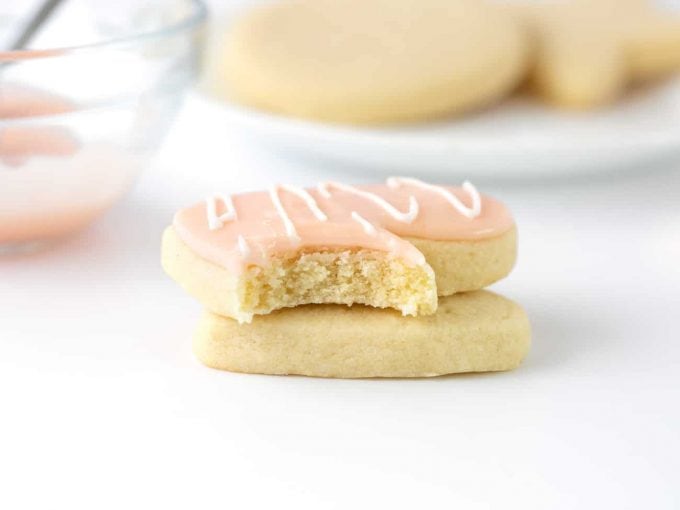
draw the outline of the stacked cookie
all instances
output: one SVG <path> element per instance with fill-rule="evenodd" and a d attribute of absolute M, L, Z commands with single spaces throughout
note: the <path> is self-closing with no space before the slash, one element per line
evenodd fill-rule
<path fill-rule="evenodd" d="M 162 263 L 167 273 L 207 308 L 194 339 L 194 352 L 207 366 L 239 372 L 306 375 L 328 377 L 420 377 L 462 372 L 505 370 L 518 366 L 529 348 L 530 334 L 528 320 L 521 308 L 507 299 L 481 289 L 507 275 L 515 263 L 516 229 L 511 214 L 502 203 L 481 194 L 468 182 L 461 187 L 435 186 L 411 178 L 390 178 L 386 185 L 352 186 L 330 181 L 312 189 L 278 185 L 266 192 L 212 196 L 204 202 L 179 211 L 163 236 Z"/>
<path fill-rule="evenodd" d="M 522 84 L 553 105 L 571 108 L 594 108 L 618 99 L 630 85 L 680 71 L 680 14 L 663 9 L 654 0 L 566 0 L 557 2 L 461 0 L 279 0 L 251 10 L 234 23 L 212 61 L 216 93 L 242 104 L 282 114 L 334 123 L 383 124 L 424 120 L 457 115 L 487 106 L 511 94 Z"/>

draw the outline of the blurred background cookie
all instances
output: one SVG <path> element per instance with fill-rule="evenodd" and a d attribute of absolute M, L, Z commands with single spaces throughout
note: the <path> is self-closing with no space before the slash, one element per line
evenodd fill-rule
<path fill-rule="evenodd" d="M 678 58 L 676 21 L 679 15 L 671 0 L 653 4 L 640 1 L 586 0 L 536 1 L 529 0 L 457 1 L 392 2 L 382 10 L 375 8 L 381 1 L 301 0 L 215 0 L 203 85 L 202 110 L 215 121 L 215 142 L 223 141 L 226 128 L 232 141 L 256 146 L 260 150 L 301 161 L 340 166 L 357 177 L 369 172 L 371 178 L 401 174 L 416 175 L 439 182 L 465 178 L 504 180 L 618 173 L 680 153 L 680 110 L 674 107 L 680 88 L 680 80 L 672 79 Z M 500 55 L 510 49 L 497 44 L 508 25 L 520 26 L 520 39 L 524 39 L 520 76 L 492 98 L 483 88 L 472 91 L 474 101 L 458 92 L 442 96 L 439 89 L 428 89 L 426 65 L 443 56 L 442 45 L 427 44 L 436 39 L 459 45 L 446 51 L 472 55 L 490 47 Z M 382 94 L 358 96 L 357 84 L 374 87 L 389 63 L 400 78 L 381 81 Z M 336 57 L 343 56 L 348 61 L 330 62 L 324 58 L 337 33 L 351 36 L 351 42 L 334 49 Z M 488 71 L 477 58 L 476 66 L 458 67 L 457 80 L 476 80 L 476 71 Z M 255 55 L 234 47 L 232 42 L 256 40 L 269 46 Z M 229 72 L 234 53 L 250 62 L 248 72 Z M 475 28 L 487 27 L 487 36 L 481 45 L 462 36 Z M 455 9 L 464 11 L 465 27 L 457 28 L 458 21 L 439 24 Z M 390 56 L 389 60 L 358 48 L 368 42 Z M 340 70 L 363 66 L 363 72 L 338 79 Z M 286 12 L 312 8 L 315 16 L 283 16 Z M 445 35 L 431 29 L 418 31 L 429 16 Z M 395 29 L 392 18 L 403 16 L 413 22 Z M 326 32 L 321 33 L 316 17 L 325 17 Z M 506 69 L 511 60 L 505 59 L 491 73 Z M 348 7 L 344 17 L 337 15 L 338 5 Z M 480 9 L 490 14 L 478 23 Z M 414 35 L 421 38 L 420 47 L 411 41 Z M 306 79 L 290 82 L 291 74 Z M 322 42 L 313 44 L 310 33 Z M 405 115 L 404 104 L 413 109 Z"/>
<path fill-rule="evenodd" d="M 659 5 L 647 0 L 574 0 L 560 3 L 528 3 L 517 6 L 511 4 L 511 8 L 525 24 L 532 36 L 532 46 L 535 50 L 535 64 L 531 76 L 531 83 L 542 98 L 557 106 L 583 109 L 596 107 L 618 100 L 631 84 L 658 78 L 680 70 L 680 15 L 660 9 Z"/>
<path fill-rule="evenodd" d="M 339 123 L 386 123 L 419 120 L 457 114 L 488 105 L 508 94 L 525 77 L 529 51 L 524 31 L 512 16 L 482 2 L 467 0 L 289 0 L 253 9 L 236 21 L 228 35 L 216 64 L 219 93 L 239 103 L 288 115 Z"/>

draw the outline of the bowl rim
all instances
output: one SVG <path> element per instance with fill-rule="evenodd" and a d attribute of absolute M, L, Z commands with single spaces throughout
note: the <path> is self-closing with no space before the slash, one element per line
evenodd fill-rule
<path fill-rule="evenodd" d="M 80 45 L 39 49 L 26 49 L 7 51 L 0 51 L 0 62 L 13 62 L 60 56 L 67 54 L 113 47 L 170 36 L 196 27 L 203 23 L 208 15 L 208 9 L 202 0 L 185 0 L 191 7 L 189 14 L 176 22 L 158 29 L 147 32 Z"/>

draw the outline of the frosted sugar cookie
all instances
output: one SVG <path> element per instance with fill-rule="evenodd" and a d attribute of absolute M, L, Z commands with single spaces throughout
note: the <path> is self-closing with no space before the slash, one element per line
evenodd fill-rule
<path fill-rule="evenodd" d="M 573 0 L 565 2 L 518 5 L 511 5 L 510 10 L 523 20 L 533 36 L 536 58 L 531 80 L 539 93 L 550 102 L 562 107 L 589 108 L 612 102 L 620 96 L 631 83 L 649 80 L 680 70 L 680 12 L 664 11 L 655 2 L 644 0 Z"/>
<path fill-rule="evenodd" d="M 438 296 L 483 288 L 508 274 L 514 264 L 516 251 L 516 233 L 511 213 L 499 202 L 481 194 L 468 182 L 461 187 L 435 186 L 410 178 L 390 178 L 386 185 L 352 186 L 331 182 L 323 183 L 313 190 L 287 186 L 274 186 L 267 192 L 212 196 L 203 203 L 179 211 L 163 236 L 162 261 L 165 271 L 210 311 L 248 323 L 256 315 L 265 315 L 276 309 L 314 303 L 357 304 L 394 308 L 406 315 L 425 315 L 435 313 Z"/>
<path fill-rule="evenodd" d="M 234 24 L 214 65 L 218 92 L 240 103 L 283 114 L 337 123 L 372 124 L 412 121 L 457 114 L 487 105 L 508 94 L 524 78 L 529 61 L 526 34 L 513 17 L 479 0 L 284 0 L 253 9 Z"/>
<path fill-rule="evenodd" d="M 530 341 L 530 326 L 524 311 L 512 301 L 487 291 L 476 291 L 442 298 L 435 315 L 404 318 L 394 311 L 358 306 L 349 308 L 335 305 L 307 306 L 277 311 L 255 319 L 251 324 L 239 325 L 236 321 L 206 312 L 201 320 L 194 339 L 194 352 L 200 361 L 209 367 L 238 372 L 285 375 L 290 374 L 343 378 L 386 377 L 423 377 L 465 372 L 501 371 L 516 368 L 528 352 Z"/>

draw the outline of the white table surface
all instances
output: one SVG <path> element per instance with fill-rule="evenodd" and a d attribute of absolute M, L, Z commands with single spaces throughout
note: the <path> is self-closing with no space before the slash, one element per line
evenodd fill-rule
<path fill-rule="evenodd" d="M 514 210 L 521 232 L 519 264 L 510 277 L 494 288 L 526 306 L 534 328 L 533 350 L 520 368 L 510 373 L 456 376 L 424 380 L 334 380 L 230 374 L 202 367 L 191 356 L 190 339 L 200 307 L 164 275 L 159 265 L 159 236 L 175 209 L 217 190 L 235 191 L 262 188 L 274 180 L 309 185 L 330 174 L 322 168 L 279 159 L 236 142 L 218 118 L 209 118 L 193 100 L 183 112 L 155 166 L 142 176 L 134 191 L 101 221 L 82 234 L 39 254 L 0 258 L 0 509 L 197 508 L 454 508 L 469 509 L 680 508 L 680 172 L 664 169 L 592 182 L 508 185 L 480 184 L 480 188 L 503 199 Z"/>

